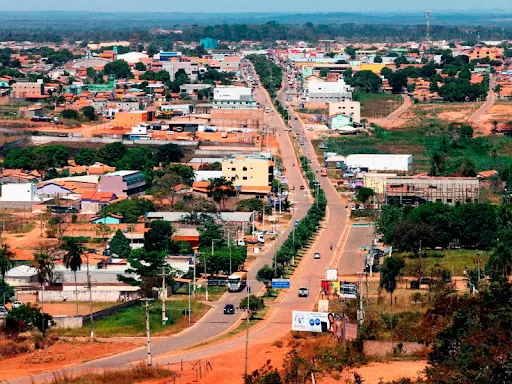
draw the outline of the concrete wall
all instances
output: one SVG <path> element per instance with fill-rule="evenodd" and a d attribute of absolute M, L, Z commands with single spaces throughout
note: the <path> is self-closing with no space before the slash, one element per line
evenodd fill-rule
<path fill-rule="evenodd" d="M 92 291 L 92 302 L 123 302 L 137 298 L 139 294 L 136 292 L 98 290 L 96 291 Z M 44 301 L 51 302 L 76 301 L 75 289 L 67 291 L 44 291 Z M 84 290 L 79 290 L 77 298 L 79 302 L 89 302 L 89 292 Z M 38 291 L 38 301 L 40 302 L 42 298 L 42 291 Z"/>
<path fill-rule="evenodd" d="M 363 354 L 366 356 L 378 357 L 382 357 L 386 356 L 393 355 L 393 349 L 397 350 L 400 343 L 402 346 L 401 351 L 401 355 L 414 356 L 426 356 L 429 350 L 425 345 L 414 342 L 395 342 L 393 343 L 385 341 L 367 340 L 363 340 Z"/>
<path fill-rule="evenodd" d="M 54 316 L 53 319 L 56 323 L 55 327 L 58 328 L 81 328 L 83 325 L 83 317 L 81 316 L 74 317 L 68 316 L 61 315 L 57 316 Z"/>
<path fill-rule="evenodd" d="M 46 144 L 50 142 L 64 142 L 103 143 L 107 144 L 117 142 L 121 142 L 127 145 L 164 145 L 170 143 L 186 147 L 197 147 L 198 141 L 165 140 L 123 140 L 119 138 L 110 138 L 106 137 L 100 138 L 66 137 L 49 136 L 29 136 L 28 139 L 32 144 L 39 145 Z M 24 132 L 20 134 L 27 134 Z M 2 132 L 1 128 L 0 132 Z"/>

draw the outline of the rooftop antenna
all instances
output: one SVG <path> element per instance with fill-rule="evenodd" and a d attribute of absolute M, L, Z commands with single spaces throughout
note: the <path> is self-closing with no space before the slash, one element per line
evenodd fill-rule
<path fill-rule="evenodd" d="M 429 46 L 430 44 L 431 39 L 430 32 L 430 14 L 431 14 L 429 10 L 427 10 L 426 13 L 426 42 Z"/>

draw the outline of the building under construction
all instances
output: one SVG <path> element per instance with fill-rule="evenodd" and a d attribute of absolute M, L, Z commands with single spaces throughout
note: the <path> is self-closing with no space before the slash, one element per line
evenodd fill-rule
<path fill-rule="evenodd" d="M 389 204 L 418 205 L 429 202 L 439 202 L 450 205 L 458 203 L 465 203 L 478 202 L 480 189 L 478 177 L 423 177 L 419 178 L 411 177 L 395 177 L 386 179 L 385 192 L 385 201 Z"/>

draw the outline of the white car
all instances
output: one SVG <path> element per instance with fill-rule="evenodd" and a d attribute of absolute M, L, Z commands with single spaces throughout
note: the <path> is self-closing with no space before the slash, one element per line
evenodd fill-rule
<path fill-rule="evenodd" d="M 314 259 L 320 259 L 321 257 L 319 252 L 316 252 L 314 255 Z"/>
<path fill-rule="evenodd" d="M 12 309 L 20 308 L 20 307 L 24 305 L 25 304 L 21 301 L 14 301 L 12 305 Z"/>

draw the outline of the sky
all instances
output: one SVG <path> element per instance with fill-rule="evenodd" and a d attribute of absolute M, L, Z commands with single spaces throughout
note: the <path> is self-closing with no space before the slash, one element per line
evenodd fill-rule
<path fill-rule="evenodd" d="M 430 0 L 426 3 L 408 0 L 360 0 L 356 1 L 342 0 L 323 0 L 319 2 L 308 0 L 173 0 L 76 0 L 27 0 L 17 1 L 0 0 L 2 11 L 37 11 L 60 10 L 64 11 L 135 12 L 284 12 L 288 13 L 325 12 L 402 12 L 423 11 L 427 8 L 433 11 L 467 11 L 484 9 L 488 10 L 497 9 L 512 11 L 512 0 L 487 0 L 483 2 L 479 0 Z"/>

